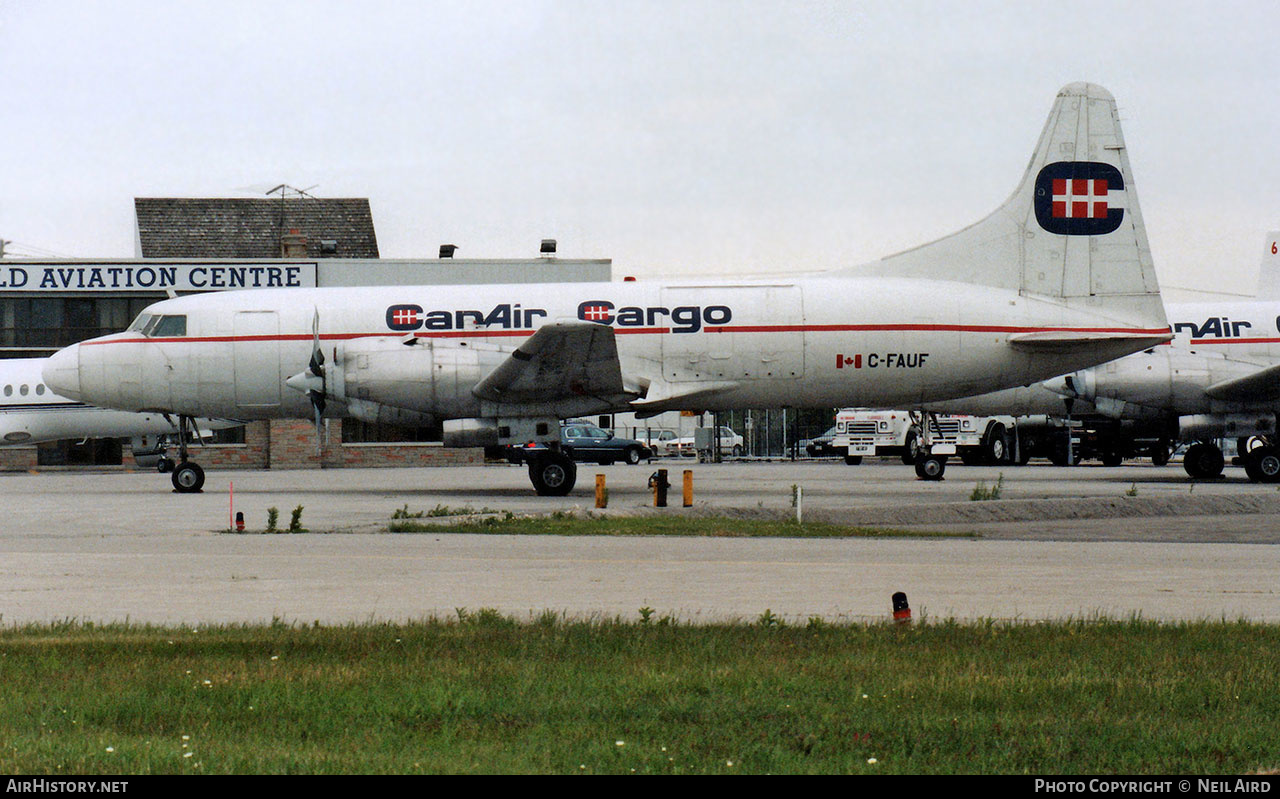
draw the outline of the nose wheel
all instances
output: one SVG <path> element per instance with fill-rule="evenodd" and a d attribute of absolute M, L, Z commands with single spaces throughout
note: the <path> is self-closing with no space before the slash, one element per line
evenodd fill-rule
<path fill-rule="evenodd" d="M 180 493 L 197 493 L 201 491 L 205 481 L 205 475 L 203 469 L 195 462 L 183 461 L 178 464 L 172 473 L 171 480 L 174 490 Z"/>
<path fill-rule="evenodd" d="M 192 423 L 192 418 L 187 416 L 179 416 L 178 423 L 179 451 L 179 463 L 172 469 L 171 480 L 175 493 L 200 493 L 205 482 L 205 475 L 203 469 L 197 464 L 188 460 L 188 437 L 189 427 Z"/>

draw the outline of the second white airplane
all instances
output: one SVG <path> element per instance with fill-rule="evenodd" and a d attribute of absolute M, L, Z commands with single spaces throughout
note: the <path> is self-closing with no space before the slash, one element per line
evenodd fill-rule
<path fill-rule="evenodd" d="M 25 445 L 68 439 L 109 438 L 131 438 L 133 455 L 140 465 L 159 465 L 165 471 L 165 440 L 178 431 L 173 419 L 157 412 L 138 413 L 94 407 L 56 394 L 44 384 L 42 375 L 45 359 L 0 359 L 0 446 Z M 205 432 L 241 425 L 239 421 L 199 419 L 198 429 Z"/>
<path fill-rule="evenodd" d="M 766 407 L 914 406 L 1039 381 L 1147 348 L 1170 339 L 1114 99 L 1101 87 L 1077 82 L 1060 90 L 1028 167 L 1012 197 L 989 217 L 949 237 L 873 263 L 793 280 L 686 280 L 648 283 L 299 289 L 230 292 L 165 300 L 148 307 L 126 332 L 83 342 L 54 354 L 45 371 L 46 382 L 62 395 L 125 410 L 158 410 L 185 417 L 302 418 L 349 415 L 360 419 L 414 424 L 443 420 L 445 445 L 470 446 L 547 441 L 549 453 L 528 467 L 538 493 L 562 495 L 573 487 L 574 463 L 556 450 L 561 417 L 620 411 L 649 415 L 672 409 L 728 409 Z M 923 478 L 940 478 L 947 453 L 926 450 L 916 470 Z M 204 473 L 185 460 L 174 475 L 179 490 L 198 490 Z"/>

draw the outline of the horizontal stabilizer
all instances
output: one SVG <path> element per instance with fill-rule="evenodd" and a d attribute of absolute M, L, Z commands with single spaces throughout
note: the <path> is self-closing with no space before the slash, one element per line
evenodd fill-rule
<path fill-rule="evenodd" d="M 1220 382 L 1205 389 L 1205 393 L 1211 398 L 1226 401 L 1254 402 L 1275 400 L 1280 397 L 1280 364 L 1251 373 L 1248 375 Z"/>
<path fill-rule="evenodd" d="M 1040 331 L 1010 335 L 1009 342 L 1016 349 L 1032 352 L 1070 352 L 1083 349 L 1096 350 L 1109 342 L 1122 346 L 1126 353 L 1165 343 L 1173 338 L 1169 330 L 1148 329 L 1144 330 L 1110 330 L 1106 331 L 1054 330 Z"/>
<path fill-rule="evenodd" d="M 624 388 L 613 329 L 595 322 L 549 324 L 541 327 L 492 372 L 473 387 L 472 392 L 477 398 L 500 403 L 542 403 L 581 397 L 596 397 L 616 403 L 625 402 L 639 393 Z"/>

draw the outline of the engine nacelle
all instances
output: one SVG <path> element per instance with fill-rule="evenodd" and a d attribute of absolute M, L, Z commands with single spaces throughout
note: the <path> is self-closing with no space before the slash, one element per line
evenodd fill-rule
<path fill-rule="evenodd" d="M 334 348 L 334 363 L 327 367 L 326 393 L 333 399 L 346 404 L 352 416 L 366 420 L 406 424 L 422 424 L 431 417 L 480 417 L 480 401 L 470 392 L 473 386 L 507 356 L 502 351 L 469 343 L 424 339 L 372 337 L 341 343 Z"/>
<path fill-rule="evenodd" d="M 1159 347 L 1152 351 L 1135 354 L 1088 370 L 1086 379 L 1074 381 L 1081 390 L 1081 398 L 1094 403 L 1100 413 L 1118 418 L 1133 418 L 1156 414 L 1178 414 L 1207 413 L 1216 409 L 1205 390 L 1211 385 L 1253 373 L 1258 367 L 1254 364 L 1231 360 L 1221 353 L 1190 351 L 1169 347 Z"/>
<path fill-rule="evenodd" d="M 1226 437 L 1231 438 L 1274 434 L 1276 427 L 1276 419 L 1273 414 L 1259 413 L 1215 413 L 1183 416 L 1179 418 L 1180 437 L 1185 440 L 1202 440 Z"/>
<path fill-rule="evenodd" d="M 532 441 L 543 443 L 560 441 L 560 422 L 554 418 L 527 418 L 513 419 L 475 418 L 446 420 L 443 424 L 443 442 L 446 447 L 481 447 L 505 445 L 519 445 Z"/>

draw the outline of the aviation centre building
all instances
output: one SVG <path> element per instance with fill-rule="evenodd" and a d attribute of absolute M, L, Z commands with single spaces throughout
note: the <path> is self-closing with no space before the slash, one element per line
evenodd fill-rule
<path fill-rule="evenodd" d="M 201 292 L 259 288 L 567 282 L 609 282 L 613 268 L 609 259 L 561 259 L 554 256 L 554 243 L 543 243 L 543 255 L 527 259 L 453 259 L 451 246 L 441 246 L 438 259 L 380 259 L 368 199 L 281 198 L 277 199 L 135 199 L 137 259 L 0 260 L 0 358 L 46 357 L 60 348 L 82 340 L 124 330 L 146 305 L 168 297 Z M 440 428 L 404 428 L 328 419 L 318 452 L 314 423 L 306 420 L 270 420 L 224 431 L 195 455 L 203 464 L 217 468 L 325 468 L 351 466 L 408 466 L 482 462 L 483 451 L 442 447 Z M 0 470 L 25 470 L 43 467 L 117 465 L 129 456 L 129 441 L 92 440 L 0 447 Z"/>

